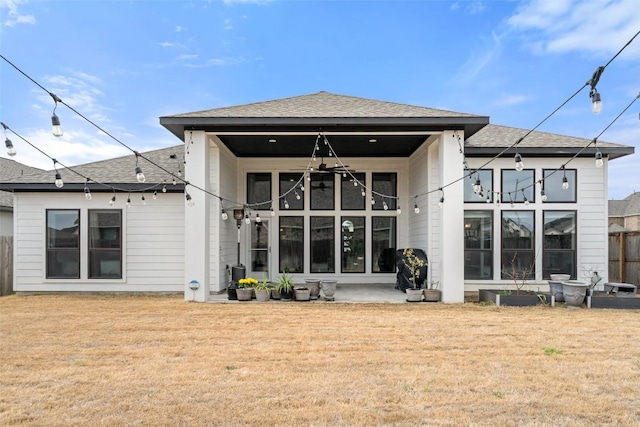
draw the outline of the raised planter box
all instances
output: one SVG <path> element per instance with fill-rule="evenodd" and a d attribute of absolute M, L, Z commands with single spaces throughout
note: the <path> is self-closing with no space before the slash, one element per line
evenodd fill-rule
<path fill-rule="evenodd" d="M 518 294 L 505 294 L 504 292 L 497 290 L 480 290 L 479 291 L 479 302 L 492 302 L 497 306 L 535 306 L 541 304 L 545 301 L 550 302 L 550 294 L 541 294 L 545 297 L 542 302 L 541 299 L 535 292 L 527 291 L 522 291 Z"/>
<path fill-rule="evenodd" d="M 587 296 L 587 307 L 594 308 L 626 309 L 640 309 L 640 297 L 636 296 L 630 297 L 631 296 L 620 297 L 604 292 L 596 292 L 591 296 Z"/>

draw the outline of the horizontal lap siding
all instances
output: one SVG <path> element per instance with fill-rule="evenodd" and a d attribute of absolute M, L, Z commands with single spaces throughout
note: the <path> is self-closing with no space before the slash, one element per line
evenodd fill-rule
<path fill-rule="evenodd" d="M 163 193 L 158 195 L 158 200 L 148 200 L 145 206 L 134 204 L 128 209 L 124 206 L 123 198 L 119 197 L 114 208 L 121 209 L 123 217 L 123 280 L 87 280 L 88 239 L 87 214 L 89 209 L 110 209 L 103 199 L 96 196 L 90 201 L 85 200 L 81 193 L 17 193 L 16 198 L 16 207 L 18 236 L 15 240 L 15 276 L 16 292 L 88 292 L 97 291 L 120 292 L 175 292 L 183 290 L 184 260 L 184 200 L 182 194 Z M 45 279 L 46 209 L 81 209 L 81 262 L 83 269 L 82 279 L 60 280 Z"/>

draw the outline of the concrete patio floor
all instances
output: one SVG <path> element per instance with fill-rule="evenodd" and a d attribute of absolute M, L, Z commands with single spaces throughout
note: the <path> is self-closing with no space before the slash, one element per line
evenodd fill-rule
<path fill-rule="evenodd" d="M 338 282 L 335 294 L 335 302 L 366 303 L 406 303 L 406 294 L 399 290 L 395 289 L 395 283 L 390 284 L 386 283 L 366 284 L 341 284 Z M 227 293 L 224 292 L 220 294 L 211 294 L 208 302 L 219 303 L 225 302 L 230 303 L 238 303 L 238 301 L 232 300 L 228 300 Z M 334 303 L 325 301 L 321 291 L 319 299 L 310 301 L 313 303 Z M 268 302 L 278 302 L 275 299 Z"/>

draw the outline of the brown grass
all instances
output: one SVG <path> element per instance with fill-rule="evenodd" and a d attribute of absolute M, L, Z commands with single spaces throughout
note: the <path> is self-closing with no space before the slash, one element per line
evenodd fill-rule
<path fill-rule="evenodd" d="M 75 426 L 165 425 L 174 426 L 260 425 L 357 426 L 382 425 L 485 426 L 625 426 L 640 425 L 640 312 L 633 310 L 574 310 L 556 307 L 518 308 L 434 304 L 252 303 L 206 304 L 188 303 L 176 296 L 41 296 L 0 298 L 0 425 Z"/>

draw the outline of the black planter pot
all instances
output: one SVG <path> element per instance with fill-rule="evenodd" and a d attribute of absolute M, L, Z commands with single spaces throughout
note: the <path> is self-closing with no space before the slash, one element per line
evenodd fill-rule
<path fill-rule="evenodd" d="M 283 300 L 292 300 L 293 298 L 294 291 L 292 290 L 286 292 L 285 291 L 281 291 L 280 294 L 280 299 Z"/>
<path fill-rule="evenodd" d="M 237 284 L 233 283 L 231 283 L 227 289 L 228 300 L 237 300 Z"/>

